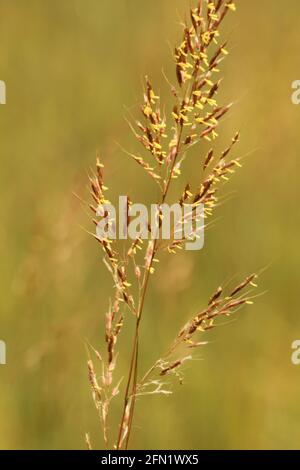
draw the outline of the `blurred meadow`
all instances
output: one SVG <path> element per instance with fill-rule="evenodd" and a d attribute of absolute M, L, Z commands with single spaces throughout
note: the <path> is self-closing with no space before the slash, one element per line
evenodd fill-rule
<path fill-rule="evenodd" d="M 7 105 L 0 105 L 0 256 L 0 338 L 7 343 L 7 366 L 0 366 L 0 449 L 72 449 L 84 447 L 84 433 L 89 430 L 94 447 L 102 447 L 101 435 L 87 380 L 85 338 L 96 347 L 103 339 L 103 322 L 111 280 L 102 264 L 102 251 L 87 233 L 92 227 L 81 202 L 74 193 L 87 200 L 87 175 L 99 150 L 106 167 L 106 182 L 120 194 L 128 194 L 138 202 L 155 200 L 156 188 L 136 164 L 120 151 L 118 144 L 133 152 L 137 145 L 123 117 L 129 113 L 138 116 L 144 75 L 148 74 L 160 91 L 164 101 L 169 101 L 168 88 L 162 76 L 162 69 L 173 79 L 173 65 L 170 48 L 177 43 L 181 32 L 180 22 L 190 4 L 188 0 L 156 0 L 148 3 L 135 0 L 26 0 L 0 0 L 0 79 L 7 83 Z M 291 82 L 299 78 L 299 0 L 284 1 L 237 1 L 237 13 L 227 17 L 223 37 L 229 36 L 229 56 L 222 66 L 223 81 L 220 102 L 234 101 L 235 105 L 221 126 L 218 146 L 224 148 L 236 130 L 242 131 L 236 154 L 245 157 L 243 168 L 222 191 L 228 201 L 218 209 L 214 225 L 206 234 L 205 248 L 200 252 L 166 256 L 153 278 L 146 304 L 142 333 L 141 370 L 145 370 L 162 352 L 188 318 L 205 304 L 217 286 L 232 279 L 236 281 L 253 272 L 267 267 L 259 280 L 260 297 L 250 306 L 205 337 L 212 343 L 201 350 L 201 357 L 186 368 L 184 386 L 175 385 L 172 397 L 145 397 L 138 401 L 132 447 L 150 449 L 259 449 L 300 448 L 300 368 L 291 364 L 291 342 L 300 338 L 299 263 L 299 202 L 300 108 L 291 103 Z M 199 165 L 205 149 L 198 148 L 186 163 L 185 173 L 197 183 L 197 159 Z M 119 374 L 125 374 L 130 348 L 125 331 L 120 346 L 126 352 L 120 357 Z M 117 405 L 113 421 L 119 417 L 120 409 Z"/>

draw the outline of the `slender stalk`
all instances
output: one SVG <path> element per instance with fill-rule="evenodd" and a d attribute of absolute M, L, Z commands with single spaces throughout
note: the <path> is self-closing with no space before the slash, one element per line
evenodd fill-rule
<path fill-rule="evenodd" d="M 134 409 L 134 401 L 135 403 L 134 391 L 136 386 L 137 374 L 138 347 L 139 337 L 139 327 L 145 301 L 146 294 L 149 281 L 150 270 L 145 271 L 145 272 L 141 294 L 141 298 L 137 314 L 136 324 L 134 337 L 133 342 L 133 346 L 131 358 L 128 378 L 125 392 L 125 396 L 123 410 L 122 415 L 117 444 L 117 449 L 120 449 L 121 442 L 124 423 L 126 415 L 126 411 L 130 397 L 132 396 L 133 404 L 130 408 L 130 419 L 129 417 L 130 426 L 126 440 L 126 448 L 128 447 L 129 439 L 130 435 L 131 425 L 133 417 L 132 409 Z M 153 258 L 155 250 L 156 244 L 155 242 L 150 268 L 152 266 Z M 132 381 L 133 373 L 134 375 L 132 390 L 132 393 L 129 393 Z"/>
<path fill-rule="evenodd" d="M 123 409 L 117 444 L 117 449 L 120 449 L 125 418 L 126 416 L 126 410 L 130 399 L 132 399 L 130 410 L 128 429 L 125 444 L 125 448 L 128 448 L 131 432 L 135 406 L 138 370 L 139 330 L 149 281 L 150 275 L 150 270 L 152 266 L 157 244 L 157 239 L 155 239 L 149 269 L 145 271 L 141 294 L 141 298 L 137 314 L 135 333 L 134 336 L 132 353 L 129 372 L 126 389 Z M 180 151 L 180 147 L 183 130 L 183 126 L 181 123 L 180 127 L 177 147 L 168 177 L 167 182 L 162 197 L 161 204 L 163 204 L 167 197 L 172 177 L 173 171 Z M 129 392 L 131 386 L 131 394 Z"/>

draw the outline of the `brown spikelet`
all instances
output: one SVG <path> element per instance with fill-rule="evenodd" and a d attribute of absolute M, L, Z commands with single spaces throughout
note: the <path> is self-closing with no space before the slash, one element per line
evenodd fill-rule
<path fill-rule="evenodd" d="M 206 169 L 209 165 L 211 162 L 213 158 L 213 154 L 214 152 L 212 148 L 210 151 L 209 151 L 204 163 L 203 169 L 206 170 Z"/>
<path fill-rule="evenodd" d="M 229 297 L 233 297 L 246 287 L 251 284 L 256 277 L 256 274 L 252 274 L 252 275 L 246 278 L 244 282 L 239 285 L 230 293 Z"/>
<path fill-rule="evenodd" d="M 209 306 L 215 302 L 221 295 L 223 291 L 222 287 L 219 287 L 217 290 L 210 299 L 208 304 Z"/>

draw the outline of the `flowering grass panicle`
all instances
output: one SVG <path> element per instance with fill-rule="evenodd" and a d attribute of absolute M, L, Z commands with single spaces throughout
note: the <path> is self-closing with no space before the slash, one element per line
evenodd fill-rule
<path fill-rule="evenodd" d="M 105 255 L 104 262 L 111 275 L 115 292 L 104 319 L 105 327 L 106 354 L 102 354 L 89 345 L 88 374 L 94 402 L 102 425 L 105 445 L 119 449 L 128 449 L 134 416 L 136 397 L 149 394 L 171 394 L 165 377 L 175 376 L 182 382 L 182 365 L 191 358 L 196 349 L 207 343 L 200 336 L 216 326 L 218 318 L 231 315 L 245 305 L 251 303 L 251 288 L 255 286 L 255 274 L 248 277 L 240 284 L 226 294 L 220 286 L 210 299 L 207 306 L 196 314 L 179 332 L 169 348 L 144 375 L 139 375 L 139 361 L 142 349 L 140 342 L 140 330 L 149 283 L 161 251 L 168 251 L 172 257 L 187 241 L 186 236 L 179 240 L 172 239 L 166 244 L 159 241 L 157 237 L 146 242 L 139 237 L 129 243 L 125 240 L 121 250 L 117 240 L 95 236 Z M 204 141 L 210 142 L 212 146 L 208 153 L 203 155 L 200 186 L 193 188 L 186 181 L 177 201 L 182 206 L 190 204 L 192 218 L 196 218 L 197 206 L 203 204 L 205 220 L 211 217 L 218 203 L 218 192 L 221 185 L 228 180 L 241 165 L 239 158 L 231 156 L 239 139 L 239 134 L 235 133 L 225 149 L 219 154 L 212 145 L 218 136 L 218 129 L 222 119 L 230 111 L 231 104 L 218 104 L 217 96 L 220 85 L 220 64 L 228 54 L 225 43 L 220 38 L 219 28 L 229 12 L 235 10 L 234 2 L 223 0 L 200 0 L 189 12 L 189 20 L 184 23 L 182 39 L 174 51 L 176 85 L 169 82 L 172 103 L 170 116 L 164 112 L 165 107 L 150 80 L 146 76 L 140 118 L 129 126 L 142 148 L 141 154 L 127 153 L 159 188 L 161 196 L 157 202 L 160 221 L 156 230 L 161 230 L 162 220 L 161 206 L 166 202 L 173 179 L 179 179 L 186 155 L 190 148 Z M 130 362 L 128 366 L 128 374 L 123 384 L 115 381 L 114 375 L 117 359 L 116 348 L 118 339 L 128 315 L 134 316 L 134 330 Z M 95 174 L 90 175 L 90 184 L 93 203 L 90 207 L 95 216 L 101 214 L 103 219 L 108 216 L 105 210 L 99 211 L 108 202 L 103 165 L 98 157 Z M 122 391 L 123 407 L 118 430 L 113 435 L 108 425 L 109 410 L 112 402 Z M 100 373 L 96 373 L 94 354 L 99 363 Z M 128 198 L 127 224 L 130 222 L 129 209 L 131 202 Z M 90 438 L 86 435 L 87 448 L 92 449 Z M 114 220 L 107 219 L 107 224 L 114 224 Z M 93 218 L 97 226 L 98 220 Z"/>

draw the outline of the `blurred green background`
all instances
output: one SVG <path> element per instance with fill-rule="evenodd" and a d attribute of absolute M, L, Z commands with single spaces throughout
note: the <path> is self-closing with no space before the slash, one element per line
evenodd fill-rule
<path fill-rule="evenodd" d="M 172 78 L 173 68 L 170 49 L 179 39 L 181 19 L 190 2 L 186 0 L 156 0 L 148 3 L 135 0 L 0 0 L 0 78 L 7 84 L 7 104 L 0 107 L 0 256 L 0 338 L 7 343 L 7 366 L 0 366 L 0 447 L 11 449 L 71 449 L 84 447 L 84 433 L 89 430 L 94 447 L 101 447 L 101 434 L 87 383 L 85 337 L 96 347 L 103 338 L 103 319 L 111 279 L 102 265 L 102 252 L 85 231 L 92 229 L 81 203 L 72 193 L 87 199 L 87 174 L 99 149 L 106 164 L 107 183 L 140 199 L 155 196 L 155 188 L 136 164 L 120 152 L 117 142 L 132 151 L 137 147 L 123 118 L 127 108 L 135 114 L 141 95 L 142 77 L 147 73 L 168 101 L 167 88 L 161 74 L 162 67 Z M 235 106 L 221 128 L 219 147 L 225 147 L 235 130 L 242 130 L 237 155 L 248 155 L 243 168 L 224 189 L 223 194 L 231 197 L 218 211 L 214 228 L 208 232 L 203 252 L 167 257 L 155 276 L 145 310 L 141 370 L 160 355 L 185 321 L 205 304 L 216 287 L 234 276 L 237 281 L 253 271 L 268 267 L 258 282 L 263 295 L 228 324 L 209 333 L 211 344 L 201 351 L 201 361 L 192 364 L 186 369 L 184 386 L 175 385 L 173 397 L 144 398 L 138 402 L 132 448 L 199 449 L 300 448 L 300 368 L 291 364 L 291 342 L 300 338 L 299 295 L 299 139 L 300 107 L 291 104 L 291 82 L 299 78 L 299 1 L 252 0 L 237 3 L 237 13 L 227 18 L 224 35 L 229 35 L 231 53 L 223 68 L 222 101 L 235 101 Z M 125 374 L 130 347 L 123 339 L 119 375 Z M 186 174 L 194 173 L 202 152 L 200 148 L 187 165 Z M 121 411 L 117 405 L 114 419 Z"/>

